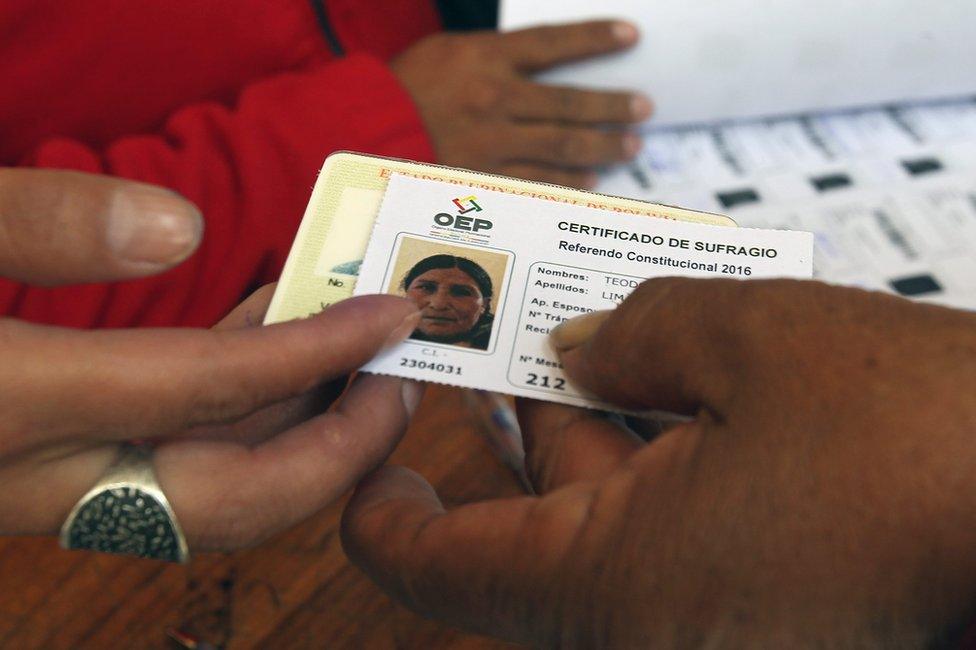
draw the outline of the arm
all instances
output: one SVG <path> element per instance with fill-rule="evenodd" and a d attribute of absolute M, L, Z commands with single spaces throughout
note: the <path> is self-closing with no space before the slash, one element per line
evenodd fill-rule
<path fill-rule="evenodd" d="M 71 139 L 54 139 L 41 144 L 25 162 L 31 165 L 105 173 L 159 184 L 176 190 L 196 203 L 207 221 L 201 249 L 180 267 L 160 277 L 110 286 L 100 285 L 51 290 L 30 288 L 8 282 L 0 282 L 0 313 L 15 314 L 24 318 L 77 326 L 117 326 L 137 324 L 210 325 L 237 303 L 249 288 L 275 278 L 284 260 L 319 167 L 330 151 L 345 149 L 425 160 L 434 156 L 410 98 L 381 62 L 368 55 L 356 55 L 301 72 L 283 74 L 256 82 L 243 91 L 233 109 L 216 103 L 192 105 L 174 113 L 159 133 L 122 138 L 97 151 Z"/>

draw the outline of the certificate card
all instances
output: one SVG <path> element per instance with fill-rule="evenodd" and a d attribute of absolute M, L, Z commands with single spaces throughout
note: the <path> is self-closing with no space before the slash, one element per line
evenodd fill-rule
<path fill-rule="evenodd" d="M 730 228 L 643 217 L 483 189 L 471 193 L 455 184 L 392 174 L 380 207 L 355 287 L 355 295 L 382 293 L 401 295 L 413 300 L 421 311 L 421 321 L 411 337 L 364 366 L 367 371 L 582 406 L 612 409 L 570 383 L 548 341 L 548 332 L 562 321 L 588 312 L 615 308 L 644 279 L 663 276 L 722 277 L 742 279 L 812 277 L 813 242 L 810 233 Z"/>
<path fill-rule="evenodd" d="M 362 259 L 390 178 L 396 174 L 446 182 L 456 187 L 457 196 L 468 196 L 484 190 L 528 196 L 540 201 L 567 203 L 652 218 L 735 227 L 735 222 L 727 216 L 611 196 L 548 184 L 436 165 L 347 152 L 335 152 L 326 159 L 315 186 L 265 319 L 265 324 L 306 317 L 352 295 Z"/>

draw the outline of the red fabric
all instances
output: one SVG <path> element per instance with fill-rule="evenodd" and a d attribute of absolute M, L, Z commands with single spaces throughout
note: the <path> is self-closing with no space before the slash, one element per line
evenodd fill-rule
<path fill-rule="evenodd" d="M 133 282 L 40 290 L 0 279 L 0 314 L 71 326 L 210 325 L 232 308 L 248 289 L 277 278 L 322 161 L 332 151 L 342 149 L 431 161 L 433 151 L 412 101 L 383 62 L 417 39 L 439 28 L 430 0 L 340 1 L 327 2 L 331 24 L 349 55 L 334 59 L 307 0 L 268 0 L 133 2 L 126 0 L 0 0 L 0 162 L 106 173 L 168 186 L 193 200 L 203 211 L 207 225 L 201 249 L 183 265 L 161 276 Z"/>

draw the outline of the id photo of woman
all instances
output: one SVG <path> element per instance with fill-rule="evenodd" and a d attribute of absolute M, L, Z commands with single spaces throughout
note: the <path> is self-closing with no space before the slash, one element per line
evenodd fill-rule
<path fill-rule="evenodd" d="M 421 312 L 421 320 L 410 339 L 487 351 L 493 334 L 497 299 L 504 276 L 508 258 L 505 254 L 445 245 L 406 237 L 402 242 L 390 289 L 412 300 Z"/>

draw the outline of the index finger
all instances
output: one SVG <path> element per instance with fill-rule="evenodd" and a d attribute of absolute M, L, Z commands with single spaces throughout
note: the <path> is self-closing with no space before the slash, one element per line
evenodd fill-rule
<path fill-rule="evenodd" d="M 635 25 L 623 21 L 605 20 L 535 27 L 502 34 L 502 51 L 507 53 L 510 60 L 521 70 L 529 72 L 542 70 L 566 63 L 619 51 L 630 47 L 638 41 L 639 33 Z"/>
<path fill-rule="evenodd" d="M 384 345 L 407 337 L 417 323 L 418 313 L 411 302 L 391 296 L 369 296 L 346 300 L 311 318 L 265 327 L 222 331 L 174 329 L 80 332 L 58 328 L 32 326 L 14 321 L 0 323 L 0 342 L 7 344 L 0 372 L 0 386 L 10 408 L 4 408 L 5 428 L 26 434 L 8 444 L 25 447 L 43 440 L 81 438 L 104 440 L 156 437 L 190 426 L 238 420 L 260 408 L 300 394 L 325 381 L 351 372 L 373 357 Z"/>

